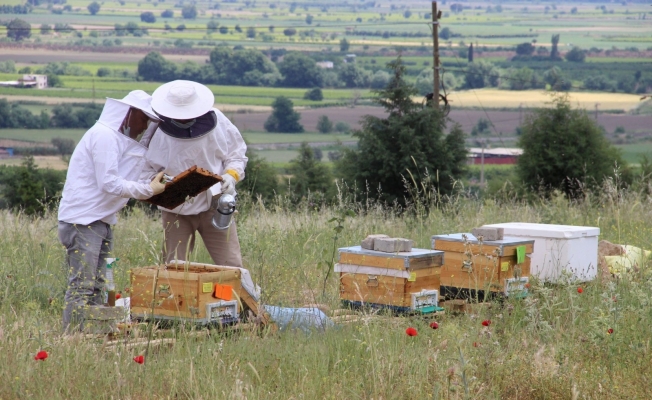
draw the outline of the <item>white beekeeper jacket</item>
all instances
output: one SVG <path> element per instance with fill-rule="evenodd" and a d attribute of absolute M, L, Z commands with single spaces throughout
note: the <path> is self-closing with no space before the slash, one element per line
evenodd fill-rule
<path fill-rule="evenodd" d="M 89 224 L 99 220 L 112 225 L 117 223 L 117 212 L 125 206 L 129 198 L 146 199 L 154 195 L 149 181 L 137 181 L 145 164 L 145 156 L 147 149 L 144 145 L 118 131 L 131 106 L 138 108 L 152 115 L 155 115 L 148 104 L 151 98 L 143 91 L 135 91 L 122 100 L 108 99 L 97 123 L 86 132 L 75 149 L 71 157 L 58 213 L 59 221 L 75 224 Z M 131 94 L 135 94 L 135 99 L 129 100 Z"/>
<path fill-rule="evenodd" d="M 213 107 L 217 120 L 216 126 L 210 133 L 194 138 L 178 138 L 168 135 L 159 128 L 151 141 L 147 154 L 147 165 L 140 179 L 151 179 L 158 171 L 165 170 L 167 175 L 175 176 L 195 165 L 220 176 L 227 170 L 235 170 L 239 176 L 239 180 L 244 179 L 247 160 L 246 153 L 247 147 L 239 131 L 223 113 Z M 158 209 L 182 215 L 196 215 L 209 209 L 211 204 L 212 196 L 221 193 L 221 183 L 217 183 L 207 191 L 199 194 L 192 201 L 188 201 L 172 210 L 161 207 Z"/>

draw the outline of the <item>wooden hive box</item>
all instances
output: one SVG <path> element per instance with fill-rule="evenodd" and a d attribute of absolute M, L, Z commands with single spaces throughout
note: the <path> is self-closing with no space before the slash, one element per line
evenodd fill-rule
<path fill-rule="evenodd" d="M 204 324 L 216 323 L 223 324 L 237 322 L 244 309 L 249 309 L 256 315 L 260 314 L 258 303 L 242 286 L 241 276 L 242 272 L 239 268 L 205 264 L 180 262 L 157 266 L 153 266 L 131 269 L 131 315 L 135 318 L 148 319 L 153 313 L 154 319 L 173 320 L 182 320 Z"/>
<path fill-rule="evenodd" d="M 480 241 L 470 233 L 459 233 L 446 235 L 432 235 L 432 248 L 446 252 L 441 272 L 441 286 L 446 287 L 497 292 L 502 292 L 507 295 L 513 292 L 523 292 L 530 275 L 530 256 L 533 251 L 534 240 L 514 237 L 505 237 L 501 240 L 489 241 Z M 524 254 L 522 262 L 517 262 L 517 247 L 522 247 Z"/>
<path fill-rule="evenodd" d="M 445 252 L 414 248 L 409 252 L 389 253 L 363 249 L 359 246 L 339 248 L 339 262 L 335 266 L 335 271 L 340 273 L 340 299 L 351 305 L 359 306 L 363 305 L 378 306 L 382 308 L 390 308 L 396 311 L 407 311 L 411 310 L 427 312 L 437 306 L 440 283 L 440 272 Z"/>

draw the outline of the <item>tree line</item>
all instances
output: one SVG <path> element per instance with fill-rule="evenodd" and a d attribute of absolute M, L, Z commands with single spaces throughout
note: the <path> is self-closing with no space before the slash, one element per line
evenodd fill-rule
<path fill-rule="evenodd" d="M 52 116 L 43 110 L 36 116 L 28 109 L 18 103 L 10 102 L 5 99 L 0 99 L 0 128 L 46 129 L 50 127 L 63 128 L 89 128 L 96 122 L 100 115 L 102 110 L 102 105 L 98 104 L 88 103 L 75 104 L 75 108 L 70 104 L 63 104 L 57 105 L 52 108 Z"/>

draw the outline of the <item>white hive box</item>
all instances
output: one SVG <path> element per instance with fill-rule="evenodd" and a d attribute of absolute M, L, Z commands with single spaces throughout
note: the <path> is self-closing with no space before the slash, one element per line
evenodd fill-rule
<path fill-rule="evenodd" d="M 535 240 L 533 252 L 531 256 L 531 276 L 535 276 L 546 282 L 558 282 L 562 276 L 568 274 L 570 279 L 578 281 L 591 281 L 597 276 L 598 254 L 598 236 L 601 230 L 596 227 L 576 226 L 545 224 L 512 222 L 484 225 L 488 227 L 499 227 L 504 228 L 504 236 L 528 238 Z"/>

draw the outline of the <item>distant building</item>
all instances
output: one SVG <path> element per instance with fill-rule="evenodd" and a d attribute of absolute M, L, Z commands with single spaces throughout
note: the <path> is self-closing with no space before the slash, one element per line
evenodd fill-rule
<path fill-rule="evenodd" d="M 14 153 L 14 148 L 12 147 L 0 147 L 0 158 L 2 158 L 13 157 Z"/>
<path fill-rule="evenodd" d="M 484 164 L 516 164 L 519 157 L 523 154 L 523 150 L 519 148 L 484 148 Z M 468 157 L 470 164 L 482 164 L 482 156 L 483 148 L 470 148 Z"/>
<path fill-rule="evenodd" d="M 344 59 L 344 62 L 349 63 L 355 63 L 356 61 L 356 54 L 347 54 Z"/>
<path fill-rule="evenodd" d="M 321 62 L 316 62 L 316 65 L 321 68 L 326 69 L 330 69 L 334 68 L 334 65 L 332 61 L 319 61 Z"/>
<path fill-rule="evenodd" d="M 47 77 L 46 75 L 30 74 L 25 74 L 22 79 L 14 81 L 0 81 L 0 86 L 8 87 L 29 88 L 44 89 L 48 87 Z"/>

